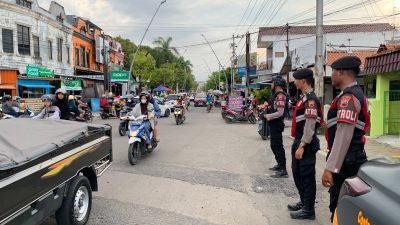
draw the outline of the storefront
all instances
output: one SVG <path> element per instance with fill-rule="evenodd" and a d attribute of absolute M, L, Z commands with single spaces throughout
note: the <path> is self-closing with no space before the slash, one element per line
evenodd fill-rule
<path fill-rule="evenodd" d="M 122 96 L 126 95 L 128 87 L 129 73 L 128 71 L 124 71 L 120 70 L 121 71 L 112 71 L 111 74 L 112 92 L 116 95 Z"/>
<path fill-rule="evenodd" d="M 0 96 L 7 95 L 15 96 L 17 93 L 16 87 L 17 79 L 17 69 L 13 69 L 0 67 Z"/>

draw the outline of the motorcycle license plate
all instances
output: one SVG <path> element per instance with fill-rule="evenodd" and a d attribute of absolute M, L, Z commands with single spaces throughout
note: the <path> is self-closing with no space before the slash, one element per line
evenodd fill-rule
<path fill-rule="evenodd" d="M 132 137 L 136 137 L 138 134 L 139 130 L 132 130 L 131 132 L 130 130 L 130 135 L 128 136 Z"/>

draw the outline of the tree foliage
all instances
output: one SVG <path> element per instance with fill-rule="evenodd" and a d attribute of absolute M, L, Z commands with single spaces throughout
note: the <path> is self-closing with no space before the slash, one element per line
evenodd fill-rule
<path fill-rule="evenodd" d="M 163 85 L 175 90 L 184 91 L 196 90 L 197 86 L 197 83 L 193 74 L 192 73 L 192 64 L 190 61 L 179 55 L 177 49 L 172 46 L 172 37 L 158 37 L 153 43 L 156 47 L 144 46 L 140 47 L 140 50 L 134 59 L 134 56 L 137 46 L 128 39 L 127 40 L 119 36 L 115 38 L 122 46 L 123 51 L 125 55 L 125 62 L 124 69 L 128 70 L 133 59 L 134 61 L 133 72 L 132 74 L 135 78 L 138 77 L 141 85 L 148 86 L 151 90 L 160 85 Z"/>

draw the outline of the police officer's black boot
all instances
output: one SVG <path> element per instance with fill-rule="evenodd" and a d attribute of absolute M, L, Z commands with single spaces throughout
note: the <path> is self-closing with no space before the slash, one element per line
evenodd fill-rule
<path fill-rule="evenodd" d="M 268 169 L 272 171 L 277 171 L 281 168 L 280 167 L 278 164 L 270 168 Z"/>
<path fill-rule="evenodd" d="M 315 213 L 314 209 L 310 210 L 305 209 L 307 208 L 303 208 L 295 212 L 291 212 L 290 215 L 292 219 L 302 219 L 315 220 Z"/>
<path fill-rule="evenodd" d="M 276 178 L 288 178 L 288 174 L 286 168 L 281 168 L 280 170 L 276 171 L 277 172 L 273 175 L 271 175 L 271 177 Z"/>
<path fill-rule="evenodd" d="M 303 208 L 303 204 L 300 200 L 300 202 L 298 202 L 294 204 L 290 204 L 287 206 L 289 211 L 298 211 Z"/>

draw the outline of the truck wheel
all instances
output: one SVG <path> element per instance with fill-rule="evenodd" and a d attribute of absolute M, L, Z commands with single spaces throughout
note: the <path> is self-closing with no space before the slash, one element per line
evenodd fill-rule
<path fill-rule="evenodd" d="M 92 202 L 92 191 L 90 183 L 88 179 L 84 176 L 78 175 L 71 181 L 70 186 L 68 190 L 67 195 L 64 199 L 61 207 L 56 213 L 56 219 L 58 225 L 84 225 L 88 222 L 90 214 Z"/>
<path fill-rule="evenodd" d="M 134 143 L 129 145 L 128 154 L 128 158 L 131 165 L 136 165 L 141 154 L 140 147 L 140 143 L 138 142 L 134 142 Z"/>

